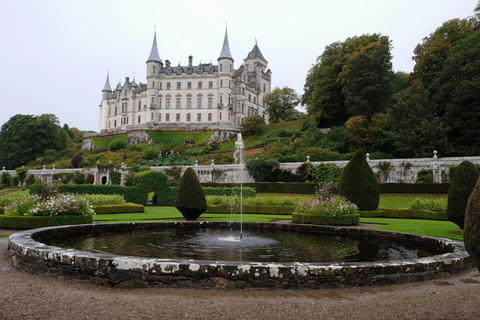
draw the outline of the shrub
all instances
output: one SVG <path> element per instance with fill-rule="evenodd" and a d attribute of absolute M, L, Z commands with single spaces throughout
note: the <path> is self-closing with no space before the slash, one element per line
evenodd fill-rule
<path fill-rule="evenodd" d="M 359 210 L 366 211 L 375 210 L 378 208 L 380 192 L 377 180 L 365 157 L 363 151 L 359 150 L 344 168 L 340 179 L 339 190 L 340 195 L 345 196 L 348 200 L 357 205 Z"/>
<path fill-rule="evenodd" d="M 180 184 L 175 201 L 175 206 L 182 214 L 186 220 L 195 220 L 202 214 L 206 211 L 207 207 L 206 199 L 204 193 L 197 176 L 192 168 L 187 168 L 180 182 Z"/>
<path fill-rule="evenodd" d="M 109 195 L 99 194 L 79 194 L 76 196 L 87 199 L 92 206 L 109 205 L 116 205 L 125 204 L 125 200 L 122 195 L 116 194 Z"/>
<path fill-rule="evenodd" d="M 334 216 L 332 217 L 346 215 L 355 214 L 357 210 L 357 206 L 345 199 L 325 198 L 326 199 L 320 199 L 313 200 L 309 199 L 304 199 L 303 201 L 299 202 L 296 208 L 296 212 L 309 214 L 313 215 Z"/>
<path fill-rule="evenodd" d="M 464 227 L 465 215 L 468 199 L 473 190 L 478 179 L 479 175 L 474 165 L 468 161 L 463 161 L 456 170 L 448 194 L 447 216 L 450 221 L 458 225 L 462 230 Z"/>
<path fill-rule="evenodd" d="M 413 209 L 413 210 L 417 209 L 426 210 L 437 212 L 444 211 L 447 209 L 447 199 L 441 198 L 443 199 L 426 199 L 416 198 L 410 202 L 407 207 L 409 209 Z"/>
<path fill-rule="evenodd" d="M 113 170 L 111 170 L 110 172 L 109 170 L 109 174 L 110 180 L 112 185 L 120 185 L 121 183 L 121 173 Z"/>
<path fill-rule="evenodd" d="M 170 203 L 171 192 L 170 189 L 170 183 L 168 178 L 163 172 L 157 171 L 144 171 L 136 174 L 133 181 L 135 188 L 142 190 L 147 194 L 152 191 L 154 192 L 154 203 L 157 203 L 159 205 L 165 205 L 166 203 Z M 129 203 L 130 202 L 140 203 L 145 205 L 146 203 L 134 201 L 130 201 L 126 199 Z"/>
<path fill-rule="evenodd" d="M 47 216 L 35 216 L 31 217 L 21 216 L 13 216 L 5 215 L 0 217 L 0 228 L 11 229 L 31 229 L 43 227 L 56 226 L 63 225 L 86 224 L 92 224 L 92 215 L 84 215 L 62 216 L 55 216 L 51 217 Z"/>
<path fill-rule="evenodd" d="M 80 172 L 76 172 L 74 173 L 73 174 L 72 179 L 75 184 L 84 184 L 85 180 L 85 174 L 84 174 Z"/>
<path fill-rule="evenodd" d="M 35 183 L 35 176 L 33 175 L 29 175 L 28 178 L 28 185 L 30 186 Z"/>
<path fill-rule="evenodd" d="M 329 163 L 321 163 L 317 165 L 311 165 L 307 167 L 307 181 L 318 182 L 322 182 L 331 181 L 336 183 L 339 179 L 339 168 L 335 164 Z"/>
<path fill-rule="evenodd" d="M 51 217 L 61 215 L 75 215 L 94 214 L 93 208 L 85 198 L 77 197 L 70 195 L 60 195 L 42 199 L 37 196 L 31 196 L 19 201 L 14 202 L 5 208 L 5 214 L 13 216 L 49 216 Z"/>
<path fill-rule="evenodd" d="M 433 171 L 428 169 L 423 169 L 419 171 L 417 175 L 417 179 L 415 183 L 432 183 L 433 181 Z"/>
<path fill-rule="evenodd" d="M 108 150 L 111 151 L 115 151 L 123 149 L 126 147 L 126 141 L 118 139 L 111 141 L 108 145 Z"/>
<path fill-rule="evenodd" d="M 94 182 L 95 177 L 94 174 L 90 174 L 92 173 L 88 174 L 87 174 L 85 182 L 87 184 L 93 184 Z"/>
<path fill-rule="evenodd" d="M 59 185 L 54 183 L 41 183 L 41 181 L 40 180 L 36 180 L 36 182 L 30 186 L 29 192 L 32 196 L 33 194 L 37 195 L 40 199 L 48 199 L 53 197 L 57 195 L 57 192 Z"/>
<path fill-rule="evenodd" d="M 273 173 L 274 169 L 278 168 L 279 164 L 278 159 L 251 159 L 246 161 L 246 167 L 249 173 L 253 178 L 255 182 L 269 182 L 274 181 L 274 177 Z"/>
<path fill-rule="evenodd" d="M 0 179 L 0 183 L 5 186 L 10 186 L 10 174 L 7 172 L 3 172 Z"/>
<path fill-rule="evenodd" d="M 143 155 L 145 159 L 150 160 L 155 159 L 159 157 L 159 148 L 154 146 L 150 146 L 144 149 L 144 153 Z"/>
<path fill-rule="evenodd" d="M 15 169 L 16 173 L 17 173 L 18 181 L 23 184 L 23 183 L 26 178 L 27 171 L 30 169 L 26 167 L 20 167 Z"/>
<path fill-rule="evenodd" d="M 125 179 L 125 186 L 129 186 L 129 187 L 133 186 L 133 181 L 135 176 L 135 172 L 134 171 L 130 171 L 126 174 Z"/>
<path fill-rule="evenodd" d="M 182 167 L 173 166 L 168 169 L 165 170 L 165 174 L 171 178 L 171 180 L 175 181 L 179 181 L 181 177 L 182 169 Z"/>
<path fill-rule="evenodd" d="M 253 115 L 244 119 L 244 121 L 241 125 L 242 129 L 242 134 L 246 136 L 254 135 L 258 135 L 262 133 L 264 129 L 265 123 L 265 121 L 262 116 L 258 115 Z"/>
<path fill-rule="evenodd" d="M 104 194 L 108 195 L 115 194 L 122 195 L 126 202 L 131 202 L 146 205 L 148 201 L 148 188 L 113 186 L 115 185 L 60 185 L 58 188 L 58 193 L 67 194 L 65 193 L 74 194 Z"/>
<path fill-rule="evenodd" d="M 480 271 L 480 178 L 476 184 L 468 200 L 467 207 L 465 215 L 464 234 L 464 240 L 465 246 L 467 250 L 479 271 Z"/>
<path fill-rule="evenodd" d="M 83 159 L 83 156 L 79 155 L 74 155 L 76 156 L 72 157 L 71 162 L 72 168 L 78 168 L 81 161 L 82 163 Z"/>

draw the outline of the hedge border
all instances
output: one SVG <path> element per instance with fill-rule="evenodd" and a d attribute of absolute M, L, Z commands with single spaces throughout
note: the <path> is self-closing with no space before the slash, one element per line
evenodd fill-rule
<path fill-rule="evenodd" d="M 243 205 L 242 210 L 242 214 L 254 214 L 277 215 L 291 215 L 295 208 L 294 206 L 275 206 L 253 205 Z M 225 214 L 232 213 L 237 214 L 240 212 L 231 212 L 231 206 L 227 205 L 213 205 L 208 207 L 205 213 L 216 214 Z"/>
<path fill-rule="evenodd" d="M 423 194 L 421 193 L 430 194 L 447 194 L 450 187 L 450 183 L 422 183 L 418 184 L 410 183 L 379 183 L 380 193 L 412 193 Z M 257 183 L 244 183 L 243 187 L 251 187 L 256 189 L 256 193 L 280 193 L 303 194 L 315 194 L 315 189 L 319 183 L 313 183 L 267 182 L 259 182 Z M 202 183 L 202 186 L 207 187 L 225 187 L 229 188 L 234 187 L 238 187 L 238 184 L 232 183 Z"/>
<path fill-rule="evenodd" d="M 126 204 L 112 205 L 101 205 L 94 207 L 96 214 L 109 214 L 130 213 L 141 213 L 145 212 L 145 209 L 143 205 L 131 203 L 124 203 Z"/>
<path fill-rule="evenodd" d="M 293 212 L 292 215 L 292 221 L 295 223 L 308 224 L 323 225 L 336 226 L 340 226 L 359 225 L 360 214 L 354 214 L 339 216 L 335 216 L 327 215 L 329 216 L 321 215 L 316 215 L 308 214 Z"/>
<path fill-rule="evenodd" d="M 16 216 L 2 215 L 0 218 L 0 228 L 9 229 L 32 229 L 36 228 L 45 227 L 65 225 L 88 224 L 92 224 L 92 215 L 81 215 L 59 216 L 54 216 L 51 218 L 48 216 Z"/>
<path fill-rule="evenodd" d="M 444 221 L 448 221 L 446 211 L 442 211 L 438 212 L 420 209 L 381 209 L 374 211 L 357 211 L 362 218 L 391 218 L 410 219 L 433 220 Z"/>

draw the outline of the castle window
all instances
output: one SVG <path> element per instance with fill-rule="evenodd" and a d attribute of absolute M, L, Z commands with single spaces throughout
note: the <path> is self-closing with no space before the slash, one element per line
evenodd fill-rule
<path fill-rule="evenodd" d="M 151 119 L 153 122 L 154 118 L 154 114 L 152 111 L 151 115 Z"/>
<path fill-rule="evenodd" d="M 111 107 L 109 107 L 108 110 L 108 115 L 110 118 L 111 114 Z"/>
<path fill-rule="evenodd" d="M 223 80 L 220 80 L 220 87 L 223 87 Z"/>
<path fill-rule="evenodd" d="M 212 89 L 213 87 L 213 81 L 209 81 L 209 89 Z"/>
<path fill-rule="evenodd" d="M 153 97 L 151 97 L 151 104 L 155 104 L 154 103 L 155 98 Z"/>
<path fill-rule="evenodd" d="M 223 104 L 223 96 L 220 95 L 220 104 Z"/>
<path fill-rule="evenodd" d="M 197 113 L 197 122 L 201 122 L 201 113 Z"/>
<path fill-rule="evenodd" d="M 160 82 L 160 86 L 159 88 L 161 91 L 162 87 L 162 82 Z"/>
<path fill-rule="evenodd" d="M 223 68 L 221 67 L 224 65 L 220 64 L 220 70 L 221 72 Z"/>
<path fill-rule="evenodd" d="M 162 106 L 162 101 L 163 100 L 159 99 L 159 104 L 158 102 L 159 106 L 158 106 L 161 110 Z"/>
<path fill-rule="evenodd" d="M 188 122 L 192 121 L 191 120 L 191 114 L 189 113 L 187 113 L 186 120 Z"/>
<path fill-rule="evenodd" d="M 170 98 L 166 98 L 166 109 L 170 109 Z"/>
<path fill-rule="evenodd" d="M 238 87 L 238 94 L 241 94 L 241 87 Z"/>
<path fill-rule="evenodd" d="M 212 98 L 208 98 L 208 107 L 209 109 L 213 108 L 213 99 Z"/>
<path fill-rule="evenodd" d="M 167 90 L 170 89 L 170 82 L 167 82 L 166 87 L 167 85 Z"/>
<path fill-rule="evenodd" d="M 166 122 L 169 122 L 170 118 L 170 114 L 168 113 L 167 112 L 165 119 Z"/>
<path fill-rule="evenodd" d="M 156 69 L 155 65 L 154 67 L 153 65 L 153 73 L 155 73 Z"/>
<path fill-rule="evenodd" d="M 155 81 L 152 81 L 152 88 L 155 88 Z"/>
<path fill-rule="evenodd" d="M 244 104 L 242 102 L 242 113 L 244 113 Z"/>
<path fill-rule="evenodd" d="M 141 99 L 138 103 L 138 111 L 141 111 Z"/>
<path fill-rule="evenodd" d="M 176 121 L 179 122 L 180 122 L 180 113 L 177 113 L 176 116 Z"/>
<path fill-rule="evenodd" d="M 115 106 L 114 113 L 114 115 L 117 115 L 117 106 Z"/>
<path fill-rule="evenodd" d="M 229 89 L 231 86 L 231 80 L 229 80 Z"/>
<path fill-rule="evenodd" d="M 181 89 L 181 82 L 177 82 L 177 89 Z"/>
<path fill-rule="evenodd" d="M 138 123 L 141 123 L 141 116 L 138 116 Z"/>
<path fill-rule="evenodd" d="M 114 127 L 118 126 L 117 125 L 117 120 L 114 120 Z"/>
<path fill-rule="evenodd" d="M 179 109 L 181 108 L 181 98 L 177 98 L 176 101 L 176 108 Z"/>
<path fill-rule="evenodd" d="M 219 120 L 223 119 L 222 118 L 222 112 L 220 112 L 219 115 Z"/>
<path fill-rule="evenodd" d="M 125 98 L 127 95 L 127 91 L 125 91 L 124 94 Z"/>
<path fill-rule="evenodd" d="M 191 109 L 191 98 L 187 98 L 187 109 Z"/>
<path fill-rule="evenodd" d="M 109 120 L 108 125 L 109 129 L 111 126 L 111 122 Z"/>
<path fill-rule="evenodd" d="M 232 65 L 230 65 L 230 72 L 232 72 Z"/>
<path fill-rule="evenodd" d="M 254 95 L 254 103 L 256 103 L 256 97 Z"/>
<path fill-rule="evenodd" d="M 242 87 L 242 94 L 244 95 L 245 94 L 244 89 L 246 88 Z"/>
<path fill-rule="evenodd" d="M 251 94 L 249 94 L 248 97 L 248 101 L 251 101 Z"/>
<path fill-rule="evenodd" d="M 191 89 L 191 82 L 188 82 L 187 84 L 187 88 L 190 89 Z"/>
<path fill-rule="evenodd" d="M 163 115 L 159 114 L 158 121 L 161 122 L 162 120 L 162 116 Z"/>
<path fill-rule="evenodd" d="M 200 80 L 198 83 L 198 89 L 202 89 L 202 83 Z"/>
<path fill-rule="evenodd" d="M 197 101 L 197 108 L 202 108 L 202 98 L 198 98 Z"/>
<path fill-rule="evenodd" d="M 266 86 L 267 85 L 263 84 L 263 92 L 266 92 Z"/>
<path fill-rule="evenodd" d="M 212 113 L 208 113 L 208 121 L 212 121 Z"/>

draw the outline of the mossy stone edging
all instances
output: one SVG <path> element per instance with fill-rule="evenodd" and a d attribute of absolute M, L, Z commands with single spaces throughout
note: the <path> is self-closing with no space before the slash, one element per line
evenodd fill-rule
<path fill-rule="evenodd" d="M 294 223 L 309 224 L 321 225 L 334 226 L 344 226 L 359 225 L 360 214 L 353 214 L 340 216 L 324 215 L 318 215 L 301 213 L 293 212 L 292 215 L 292 220 Z"/>
<path fill-rule="evenodd" d="M 256 214 L 287 215 L 291 215 L 295 208 L 294 206 L 281 206 L 247 205 L 242 205 L 242 214 Z M 213 205 L 208 207 L 206 213 L 215 214 L 236 213 L 240 213 L 238 208 L 234 210 L 236 212 L 232 212 L 232 206 L 228 205 Z"/>
<path fill-rule="evenodd" d="M 92 215 L 80 215 L 58 216 L 54 216 L 50 218 L 49 216 L 18 216 L 2 215 L 0 218 L 0 228 L 9 229 L 31 229 L 44 227 L 57 226 L 67 225 L 88 224 L 92 223 Z"/>

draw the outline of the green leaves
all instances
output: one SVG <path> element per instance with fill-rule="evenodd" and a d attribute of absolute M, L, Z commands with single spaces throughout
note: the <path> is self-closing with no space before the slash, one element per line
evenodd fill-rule
<path fill-rule="evenodd" d="M 277 87 L 270 93 L 264 96 L 264 102 L 267 107 L 266 111 L 268 112 L 269 117 L 269 121 L 273 123 L 277 123 L 281 120 L 286 120 L 294 111 L 299 102 L 299 97 L 295 91 L 295 90 L 285 86 L 286 87 L 281 88 Z"/>

